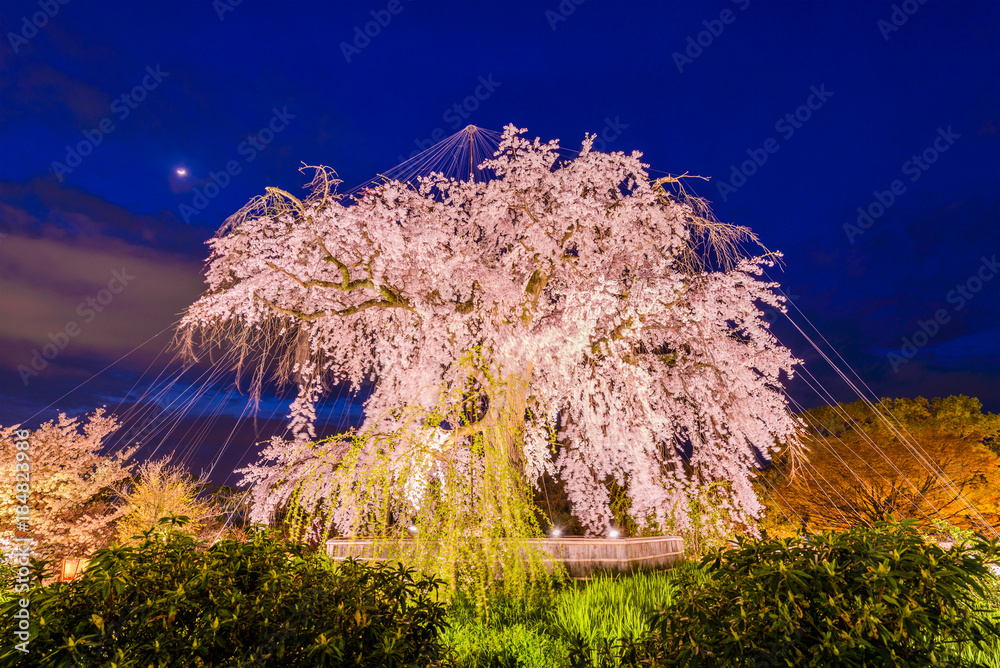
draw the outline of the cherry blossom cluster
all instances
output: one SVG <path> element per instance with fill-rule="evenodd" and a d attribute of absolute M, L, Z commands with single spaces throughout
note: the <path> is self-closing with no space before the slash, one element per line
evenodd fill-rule
<path fill-rule="evenodd" d="M 304 201 L 275 189 L 240 213 L 212 243 L 207 293 L 186 311 L 182 327 L 187 334 L 223 332 L 248 351 L 259 343 L 254 333 L 269 333 L 267 343 L 284 352 L 300 389 L 289 416 L 294 439 L 274 441 L 245 478 L 255 486 L 255 515 L 264 520 L 293 496 L 326 512 L 339 533 L 363 530 L 365 467 L 380 467 L 374 448 L 346 439 L 313 444 L 316 401 L 332 383 L 347 383 L 354 391 L 371 382 L 361 434 L 385 436 L 370 440 L 395 469 L 381 481 L 396 486 L 401 503 L 420 504 L 440 462 L 474 464 L 469 448 L 478 426 L 505 423 L 512 444 L 511 460 L 531 485 L 546 472 L 564 481 L 576 515 L 592 532 L 603 533 L 612 521 L 608 485 L 612 479 L 627 490 L 633 518 L 641 524 L 684 528 L 687 502 L 710 482 L 726 481 L 730 492 L 723 505 L 730 519 L 747 524 L 762 511 L 750 482 L 758 457 L 795 433 L 781 385 L 798 361 L 773 338 L 761 309 L 783 309 L 782 300 L 761 274 L 773 257 L 698 256 L 709 228 L 716 239 L 747 239 L 745 230 L 708 221 L 700 209 L 649 176 L 640 154 L 594 152 L 589 135 L 575 158 L 560 159 L 557 142 L 528 141 L 524 130 L 508 126 L 494 158 L 482 164 L 497 177 L 486 182 L 460 181 L 433 173 L 414 184 L 388 180 L 350 199 L 336 196 L 329 171 L 319 170 L 314 194 Z M 444 398 L 462 396 L 471 386 L 485 397 L 483 414 L 464 424 L 407 419 L 408 410 L 435 413 Z"/>

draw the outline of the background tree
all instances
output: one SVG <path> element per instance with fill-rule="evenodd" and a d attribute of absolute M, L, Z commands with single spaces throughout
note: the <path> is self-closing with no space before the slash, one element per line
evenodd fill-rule
<path fill-rule="evenodd" d="M 841 529 L 854 525 L 871 525 L 888 517 L 918 520 L 928 527 L 932 518 L 942 518 L 964 528 L 982 529 L 984 523 L 996 527 L 1000 521 L 1000 459 L 997 452 L 997 438 L 1000 433 L 1000 416 L 983 412 L 980 400 L 960 395 L 944 398 L 884 399 L 874 408 L 861 401 L 811 409 L 801 415 L 807 430 L 801 442 L 807 451 L 806 460 L 793 477 L 789 460 L 780 452 L 762 481 L 763 488 L 773 492 L 774 511 L 802 520 L 812 529 Z"/>
<path fill-rule="evenodd" d="M 169 458 L 145 461 L 138 468 L 136 481 L 122 485 L 119 491 L 123 513 L 116 525 L 116 536 L 119 543 L 142 543 L 141 536 L 144 532 L 161 527 L 166 531 L 169 527 L 160 524 L 160 520 L 171 515 L 189 517 L 189 523 L 185 525 L 184 530 L 195 535 L 200 535 L 213 523 L 218 512 L 211 502 L 199 497 L 205 485 L 180 465 L 172 464 Z"/>
<path fill-rule="evenodd" d="M 103 453 L 102 446 L 105 437 L 120 426 L 114 417 L 105 415 L 103 409 L 98 409 L 82 420 L 60 413 L 57 420 L 44 423 L 28 437 L 30 474 L 28 501 L 30 519 L 24 533 L 15 523 L 15 507 L 21 503 L 11 492 L 0 497 L 0 526 L 6 538 L 31 536 L 35 541 L 35 555 L 53 559 L 69 556 L 84 556 L 107 544 L 113 533 L 114 524 L 123 512 L 115 503 L 113 492 L 116 486 L 129 476 L 133 466 L 129 461 L 136 448 L 123 448 L 114 453 Z M 16 427 L 0 427 L 0 479 L 5 490 L 16 490 L 16 435 L 20 428 Z"/>
<path fill-rule="evenodd" d="M 242 363 L 256 358 L 258 383 L 275 353 L 280 371 L 300 385 L 289 419 L 295 439 L 274 441 L 244 479 L 254 486 L 254 514 L 266 522 L 280 507 L 298 509 L 317 539 L 331 529 L 343 535 L 405 535 L 414 521 L 421 536 L 452 536 L 459 545 L 473 540 L 486 558 L 504 551 L 502 540 L 537 533 L 531 490 L 545 471 L 561 480 L 574 512 L 589 533 L 604 534 L 614 519 L 609 485 L 625 490 L 629 515 L 640 529 L 684 526 L 690 501 L 712 481 L 728 481 L 721 507 L 730 522 L 750 524 L 761 509 L 749 478 L 759 451 L 770 452 L 777 438 L 790 439 L 795 429 L 780 388 L 796 361 L 772 336 L 758 306 L 783 307 L 771 284 L 758 279 L 769 257 L 746 258 L 739 244 L 757 242 L 749 230 L 713 221 L 700 202 L 663 188 L 677 179 L 650 179 L 639 154 L 596 153 L 588 136 L 577 158 L 559 160 L 557 142 L 529 141 L 509 125 L 494 158 L 482 164 L 497 177 L 484 183 L 432 175 L 414 185 L 388 180 L 342 203 L 331 172 L 318 168 L 311 197 L 304 201 L 274 188 L 233 217 L 212 242 L 207 293 L 188 309 L 182 322 L 183 342 L 192 347 L 199 332 L 208 343 L 230 342 Z M 316 401 L 330 382 L 374 383 L 359 432 L 313 444 Z"/>

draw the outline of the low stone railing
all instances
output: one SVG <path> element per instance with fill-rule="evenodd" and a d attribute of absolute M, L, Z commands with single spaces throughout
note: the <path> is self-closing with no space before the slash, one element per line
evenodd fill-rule
<path fill-rule="evenodd" d="M 551 556 L 552 560 L 563 564 L 572 578 L 588 578 L 596 572 L 628 573 L 640 570 L 666 570 L 683 557 L 683 539 L 676 536 L 655 536 L 656 537 L 620 538 L 561 537 L 555 538 L 533 539 L 529 541 Z M 326 541 L 326 555 L 335 560 L 343 560 L 351 557 L 364 560 L 378 558 L 376 554 L 386 555 L 385 542 L 372 539 L 359 539 L 337 538 Z"/>

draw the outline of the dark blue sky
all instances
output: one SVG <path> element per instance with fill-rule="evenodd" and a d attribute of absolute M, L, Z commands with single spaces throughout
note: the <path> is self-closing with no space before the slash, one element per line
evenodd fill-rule
<path fill-rule="evenodd" d="M 784 271 L 774 274 L 802 312 L 879 396 L 973 394 L 992 411 L 1000 410 L 1000 282 L 994 262 L 1000 248 L 1000 3 L 992 2 L 599 2 L 285 2 L 99 2 L 46 0 L 0 4 L 0 374 L 0 424 L 27 423 L 104 404 L 134 421 L 147 413 L 154 395 L 163 409 L 150 424 L 175 426 L 164 447 L 180 444 L 197 472 L 230 441 L 219 470 L 252 456 L 255 440 L 281 429 L 282 402 L 267 395 L 254 425 L 226 373 L 199 380 L 204 364 L 163 389 L 180 371 L 169 348 L 171 322 L 201 292 L 204 243 L 228 216 L 269 185 L 296 191 L 307 181 L 297 170 L 301 163 L 331 165 L 351 187 L 394 165 L 431 139 L 471 123 L 497 131 L 510 122 L 575 149 L 586 131 L 605 137 L 607 150 L 642 151 L 653 170 L 712 177 L 690 183 L 722 220 L 750 226 L 768 248 L 785 253 Z M 853 398 L 790 326 L 779 320 L 775 330 L 839 400 Z M 791 392 L 806 407 L 820 399 L 796 381 Z M 335 392 L 327 411 L 339 419 L 351 404 Z M 47 343 L 60 348 L 49 360 L 39 356 Z M 184 416 L 173 410 L 187 400 L 194 409 Z"/>

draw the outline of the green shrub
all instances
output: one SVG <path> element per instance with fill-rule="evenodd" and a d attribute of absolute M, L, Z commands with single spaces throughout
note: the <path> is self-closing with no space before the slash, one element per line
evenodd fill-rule
<path fill-rule="evenodd" d="M 983 666 L 983 668 L 1000 668 L 1000 637 L 995 637 L 984 647 L 977 647 L 972 643 L 963 643 L 961 649 L 961 656 L 971 665 Z M 929 533 L 929 537 L 936 541 L 944 541 L 945 545 L 965 542 L 972 542 L 977 538 L 974 532 L 954 525 L 944 520 L 931 520 L 932 529 Z M 987 611 L 978 614 L 985 615 L 996 615 L 1000 608 L 1000 582 L 994 582 L 992 586 L 985 587 L 985 596 L 981 599 L 976 601 L 973 607 L 979 610 Z"/>
<path fill-rule="evenodd" d="M 699 564 L 707 580 L 700 586 L 691 570 L 678 572 L 676 602 L 655 615 L 651 635 L 621 647 L 628 665 L 697 666 L 899 666 L 972 665 L 970 649 L 994 643 L 1000 635 L 995 612 L 976 607 L 989 595 L 983 585 L 997 586 L 989 566 L 997 562 L 998 542 L 962 543 L 947 551 L 921 538 L 912 522 L 879 524 L 875 529 L 853 528 L 842 533 L 827 532 L 780 540 L 739 539 L 734 549 L 712 551 Z"/>
<path fill-rule="evenodd" d="M 257 532 L 248 542 L 222 541 L 204 549 L 191 537 L 175 530 L 156 540 L 150 531 L 145 542 L 137 547 L 121 546 L 98 551 L 83 576 L 69 583 L 58 583 L 37 589 L 31 596 L 31 639 L 27 656 L 5 643 L 0 664 L 6 666 L 362 666 L 426 665 L 439 656 L 438 635 L 445 622 L 446 607 L 435 597 L 440 581 L 417 577 L 411 569 L 350 561 L 337 565 L 302 545 L 283 541 L 271 532 Z M 15 601 L 0 606 L 0 635 L 12 639 Z M 33 577 L 40 579 L 44 566 L 36 561 Z"/>

